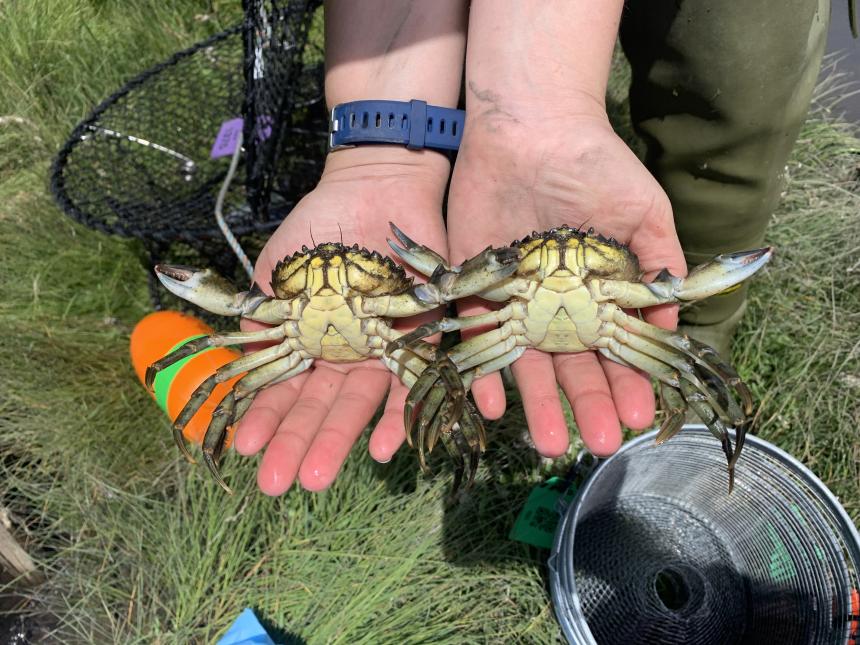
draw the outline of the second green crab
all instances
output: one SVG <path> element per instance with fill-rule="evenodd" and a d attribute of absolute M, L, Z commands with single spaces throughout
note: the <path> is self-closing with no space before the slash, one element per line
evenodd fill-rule
<path fill-rule="evenodd" d="M 486 446 L 482 423 L 470 406 L 459 403 L 465 398 L 458 394 L 457 405 L 452 407 L 450 382 L 460 382 L 464 392 L 476 378 L 512 364 L 529 346 L 546 352 L 574 352 L 595 351 L 617 363 L 642 370 L 658 380 L 665 416 L 657 440 L 658 444 L 672 437 L 682 428 L 689 407 L 720 441 L 728 463 L 730 493 L 734 483 L 734 472 L 754 410 L 751 394 L 734 369 L 710 347 L 688 336 L 651 325 L 635 315 L 625 313 L 624 308 L 638 309 L 661 304 L 697 301 L 736 286 L 762 268 L 773 255 L 770 247 L 721 255 L 691 270 L 687 278 L 674 277 L 664 269 L 653 282 L 643 283 L 638 260 L 626 245 L 590 231 L 565 226 L 534 233 L 510 245 L 518 254 L 517 269 L 476 294 L 487 300 L 504 304 L 500 309 L 479 316 L 439 319 L 389 343 L 385 351 L 391 354 L 428 335 L 493 324 L 497 326 L 449 349 L 420 374 L 407 399 L 404 418 L 409 444 L 418 447 L 421 464 L 443 434 L 450 431 L 460 436 L 444 444 L 458 447 L 455 490 L 469 464 L 467 484 L 472 483 L 480 454 Z M 442 271 L 449 268 L 443 259 L 399 234 L 401 246 L 391 246 L 402 259 L 428 274 L 441 271 L 425 262 L 434 255 Z M 452 426 L 452 416 L 438 412 L 453 409 L 470 422 Z M 733 427 L 737 433 L 734 447 L 728 430 Z"/>

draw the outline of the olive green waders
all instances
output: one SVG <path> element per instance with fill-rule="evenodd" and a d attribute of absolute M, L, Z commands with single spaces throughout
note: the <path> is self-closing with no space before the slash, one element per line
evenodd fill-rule
<path fill-rule="evenodd" d="M 673 206 L 677 231 L 689 265 L 698 264 L 718 253 L 748 249 L 762 245 L 766 225 L 780 198 L 787 159 L 806 115 L 824 51 L 829 20 L 829 0 L 628 0 L 622 16 L 620 39 L 632 68 L 630 102 L 633 124 L 647 146 L 646 165 L 667 192 Z M 681 312 L 682 324 L 732 328 L 740 317 L 746 289 L 715 297 Z"/>

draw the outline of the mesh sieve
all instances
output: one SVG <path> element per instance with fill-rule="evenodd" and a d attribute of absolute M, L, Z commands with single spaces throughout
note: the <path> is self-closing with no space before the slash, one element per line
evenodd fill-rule
<path fill-rule="evenodd" d="M 758 437 L 749 436 L 737 468 L 735 491 L 729 496 L 724 456 L 717 442 L 703 426 L 689 426 L 665 445 L 655 446 L 656 431 L 637 438 L 597 467 L 562 516 L 549 564 L 556 613 L 568 640 L 574 643 L 776 643 L 845 644 L 857 639 L 857 590 L 860 586 L 860 541 L 857 530 L 833 494 L 799 461 Z"/>

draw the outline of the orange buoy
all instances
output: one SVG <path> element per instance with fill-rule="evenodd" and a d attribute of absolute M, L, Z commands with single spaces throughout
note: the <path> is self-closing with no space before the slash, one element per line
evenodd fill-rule
<path fill-rule="evenodd" d="M 131 334 L 130 349 L 132 364 L 139 379 L 143 384 L 147 367 L 177 348 L 196 338 L 214 333 L 213 329 L 195 317 L 175 311 L 158 311 L 144 317 L 135 327 Z M 173 422 L 197 387 L 219 368 L 242 355 L 233 348 L 218 347 L 205 349 L 182 360 L 158 373 L 153 386 L 153 397 Z M 218 403 L 241 375 L 215 386 L 212 394 L 184 428 L 183 433 L 187 440 L 200 444 Z M 232 439 L 232 428 L 228 438 Z"/>

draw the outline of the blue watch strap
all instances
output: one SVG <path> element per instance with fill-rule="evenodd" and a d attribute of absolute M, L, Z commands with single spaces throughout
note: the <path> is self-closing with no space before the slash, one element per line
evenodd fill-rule
<path fill-rule="evenodd" d="M 368 143 L 381 144 L 400 144 L 416 150 L 427 148 L 442 150 L 457 150 L 461 141 L 465 116 L 465 111 L 429 105 L 425 101 L 415 100 L 410 101 L 366 100 L 339 104 L 332 109 L 330 121 L 329 146 L 332 150 Z"/>

